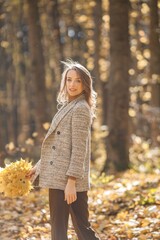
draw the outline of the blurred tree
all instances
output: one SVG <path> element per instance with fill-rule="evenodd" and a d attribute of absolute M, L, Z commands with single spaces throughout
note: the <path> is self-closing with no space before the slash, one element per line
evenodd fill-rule
<path fill-rule="evenodd" d="M 3 28 L 4 46 L 6 54 L 6 56 L 5 75 L 4 75 L 6 83 L 6 110 L 7 116 L 6 120 L 7 124 L 7 134 L 8 142 L 13 142 L 15 146 L 17 146 L 18 126 L 18 115 L 17 106 L 19 95 L 19 89 L 18 83 L 16 78 L 17 68 L 17 63 L 16 65 L 17 60 L 16 43 L 15 38 L 16 40 L 15 27 L 15 21 L 13 21 L 12 6 L 11 4 L 9 7 L 9 3 L 4 1 L 4 25 L 5 27 Z M 18 14 L 18 10 L 16 7 L 14 14 L 17 16 Z"/>
<path fill-rule="evenodd" d="M 1 61 L 0 68 L 0 124 L 1 128 L 0 133 L 0 166 L 4 165 L 3 164 L 2 162 L 4 153 L 5 145 L 6 142 L 8 142 L 8 138 L 7 123 L 7 114 L 6 107 L 7 103 L 6 98 L 7 100 L 6 91 L 7 86 L 6 81 L 6 62 L 3 60 L 7 57 L 6 55 L 5 46 L 7 46 L 7 42 L 3 41 L 3 35 L 2 35 L 5 23 L 4 18 L 4 12 L 3 5 L 4 1 L 1 1 L 0 4 L 0 33 L 1 31 L 0 41 L 1 45 L 0 46 L 0 63 Z"/>
<path fill-rule="evenodd" d="M 69 11 L 68 12 L 68 17 L 67 21 L 68 23 L 66 27 L 67 39 L 66 37 L 67 42 L 66 47 L 67 49 L 69 46 L 69 51 L 67 51 L 68 55 L 65 56 L 71 58 L 72 58 L 77 61 L 79 61 L 82 63 L 84 63 L 83 59 L 83 55 L 85 50 L 85 36 L 85 29 L 83 28 L 82 27 L 81 23 L 77 21 L 77 16 L 78 14 L 77 9 L 77 5 L 76 1 L 68 1 L 68 3 L 67 3 Z M 85 15 L 82 16 L 82 17 L 83 18 Z M 82 12 L 81 13 L 82 15 Z"/>
<path fill-rule="evenodd" d="M 131 96 L 129 113 L 131 117 L 129 122 L 133 125 L 131 133 L 137 135 L 144 139 L 150 140 L 152 128 L 152 138 L 155 142 L 158 134 L 159 114 L 159 74 L 160 69 L 159 65 L 158 18 L 159 5 L 158 0 L 153 1 L 147 0 L 110 1 L 111 6 L 109 15 L 109 0 L 100 0 L 62 1 L 54 0 L 24 1 L 18 0 L 10 1 L 0 0 L 1 13 L 0 20 L 0 56 L 1 60 L 0 73 L 0 123 L 3 127 L 0 132 L 0 148 L 5 151 L 9 145 L 12 150 L 9 154 L 12 158 L 17 156 L 15 152 L 20 150 L 19 154 L 25 154 L 36 159 L 38 155 L 40 143 L 35 130 L 40 134 L 42 127 L 42 123 L 48 121 L 47 111 L 50 119 L 57 110 L 56 105 L 56 98 L 60 82 L 62 67 L 60 60 L 71 58 L 79 61 L 86 66 L 94 77 L 95 88 L 98 93 L 98 116 L 93 133 L 93 137 L 96 144 L 93 148 L 94 159 L 98 162 L 101 155 L 103 160 L 106 154 L 105 149 L 107 144 L 108 159 L 105 168 L 125 169 L 129 163 L 127 149 L 128 122 L 127 118 L 128 98 L 128 54 L 128 16 L 126 4 L 130 3 L 130 13 L 129 29 L 132 59 L 131 66 L 129 70 L 131 84 L 130 89 Z M 108 128 L 101 125 L 109 125 L 108 143 L 103 141 L 108 132 Z M 110 17 L 111 27 L 111 50 L 109 40 Z M 110 80 L 108 74 L 111 62 Z M 44 125 L 47 131 L 49 124 Z M 31 156 L 32 152 L 36 157 Z M 10 142 L 14 143 L 6 146 Z M 0 156 L 4 153 L 0 152 Z"/>
<path fill-rule="evenodd" d="M 63 42 L 61 36 L 60 26 L 61 22 L 59 8 L 59 4 L 58 0 L 50 0 L 48 4 L 47 5 L 48 17 L 50 24 L 50 30 L 49 35 L 48 37 L 50 42 L 49 43 L 50 46 L 48 52 L 49 59 L 50 65 L 52 82 L 52 86 L 50 87 L 51 91 L 52 99 L 54 107 L 53 111 L 54 113 L 57 111 L 56 102 L 58 89 L 61 77 L 62 67 L 61 63 L 59 62 L 63 60 Z"/>
<path fill-rule="evenodd" d="M 47 119 L 47 113 L 46 108 L 47 104 L 46 100 L 45 81 L 45 65 L 43 53 L 42 40 L 42 32 L 40 23 L 39 18 L 38 5 L 38 1 L 36 0 L 27 0 L 28 7 L 27 10 L 28 21 L 29 31 L 29 48 L 31 60 L 31 67 L 33 78 L 34 95 L 35 111 L 35 115 L 36 131 L 37 129 L 39 135 L 41 136 L 43 134 L 43 130 L 42 125 Z"/>
<path fill-rule="evenodd" d="M 101 50 L 100 52 L 101 45 L 101 41 L 102 23 L 102 0 L 96 0 L 94 4 L 93 11 L 94 28 L 92 42 L 94 39 L 93 55 L 93 61 L 94 67 L 92 72 L 93 78 L 93 82 L 94 88 L 95 88 L 98 95 L 97 110 L 98 110 L 97 114 L 99 117 L 99 126 L 101 126 L 103 121 L 103 112 L 105 111 L 103 107 L 102 87 L 102 84 L 100 72 L 100 66 Z M 92 152 L 91 158 L 92 162 L 95 162 L 96 158 Z M 92 131 L 92 135 L 94 135 L 94 131 Z M 94 149 L 94 144 L 92 144 L 93 146 Z M 95 144 L 97 144 L 96 141 Z"/>
<path fill-rule="evenodd" d="M 56 54 L 55 56 L 58 62 L 63 59 L 63 46 L 60 30 L 60 20 L 59 5 L 58 0 L 51 0 L 52 8 L 49 9 L 51 9 L 50 14 L 52 17 L 53 28 L 52 33 L 52 37 L 54 42 L 55 48 L 55 54 Z"/>
<path fill-rule="evenodd" d="M 150 59 L 150 75 L 152 83 L 151 98 L 151 105 L 156 112 L 156 108 L 159 113 L 160 110 L 158 109 L 160 106 L 160 49 L 159 34 L 158 29 L 159 31 L 159 24 L 158 5 L 158 0 L 150 0 L 150 47 L 151 58 Z M 155 119 L 152 121 L 151 128 L 151 132 L 153 145 L 157 145 L 158 127 L 158 123 Z"/>
<path fill-rule="evenodd" d="M 94 25 L 95 25 L 94 32 L 94 42 L 95 46 L 94 53 L 94 66 L 93 73 L 95 80 L 95 86 L 97 93 L 98 91 L 99 96 L 102 96 L 102 82 L 100 78 L 100 56 L 101 40 L 102 16 L 102 0 L 96 0 L 95 3 L 94 10 L 93 8 Z M 103 99 L 100 100 L 103 101 Z"/>
<path fill-rule="evenodd" d="M 129 4 L 129 0 L 120 0 L 114 1 L 110 0 L 110 58 L 111 65 L 110 70 L 110 74 L 108 92 L 108 122 L 109 133 L 106 144 L 107 148 L 107 158 L 106 163 L 104 169 L 106 171 L 123 171 L 129 167 L 129 144 L 128 121 L 129 93 L 129 74 L 128 76 L 130 58 L 128 26 L 129 22 L 128 17 Z"/>
<path fill-rule="evenodd" d="M 28 80 L 26 76 L 27 74 L 27 60 L 25 56 L 26 51 L 25 50 L 25 30 L 26 24 L 23 17 L 24 13 L 24 2 L 20 0 L 18 0 L 19 4 L 17 5 L 13 4 L 11 13 L 10 15 L 11 21 L 14 26 L 13 31 L 14 31 L 13 40 L 14 47 L 12 51 L 13 56 L 14 60 L 13 63 L 15 70 L 15 78 L 16 82 L 17 90 L 20 93 L 16 95 L 17 99 L 16 105 L 17 113 L 17 134 L 16 138 L 17 138 L 18 145 L 23 145 L 25 144 L 25 140 L 29 137 L 31 132 L 30 129 L 30 110 L 29 102 L 30 104 L 29 98 L 30 100 L 29 87 Z M 12 14 L 16 12 L 18 13 L 16 14 Z"/>

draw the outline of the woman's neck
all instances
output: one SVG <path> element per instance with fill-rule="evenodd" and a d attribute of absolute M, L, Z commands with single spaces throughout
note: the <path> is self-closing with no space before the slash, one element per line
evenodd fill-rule
<path fill-rule="evenodd" d="M 69 101 L 70 102 L 77 98 L 85 92 L 82 91 L 81 93 L 77 95 L 72 97 L 73 96 L 69 96 L 69 99 L 68 97 Z"/>

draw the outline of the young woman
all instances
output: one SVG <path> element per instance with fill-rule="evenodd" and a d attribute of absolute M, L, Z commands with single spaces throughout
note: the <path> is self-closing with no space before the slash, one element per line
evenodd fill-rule
<path fill-rule="evenodd" d="M 69 61 L 63 62 L 65 65 L 65 69 L 62 75 L 60 90 L 57 100 L 61 107 L 55 115 L 52 121 L 50 128 L 47 133 L 42 144 L 41 153 L 41 158 L 28 175 L 29 178 L 34 177 L 34 180 L 39 174 L 39 186 L 44 187 L 49 189 L 49 200 L 51 223 L 51 230 L 52 240 L 68 240 L 67 235 L 69 212 L 71 215 L 72 221 L 79 240 L 94 240 L 99 239 L 91 227 L 88 219 L 89 215 L 88 208 L 88 201 L 87 192 L 90 186 L 89 179 L 90 168 L 91 138 L 91 126 L 94 115 L 96 100 L 96 93 L 93 89 L 91 76 L 88 70 L 78 62 Z"/>

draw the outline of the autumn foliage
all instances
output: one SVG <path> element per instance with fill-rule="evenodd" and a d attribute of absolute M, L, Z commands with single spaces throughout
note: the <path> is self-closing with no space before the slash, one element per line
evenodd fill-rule
<path fill-rule="evenodd" d="M 0 191 L 2 194 L 3 192 L 5 197 L 12 197 L 10 198 L 22 196 L 28 194 L 32 188 L 31 182 L 30 180 L 26 178 L 26 174 L 28 173 L 32 166 L 32 164 L 22 159 L 21 160 L 14 162 L 13 162 L 8 165 L 3 169 L 2 167 L 0 170 Z"/>

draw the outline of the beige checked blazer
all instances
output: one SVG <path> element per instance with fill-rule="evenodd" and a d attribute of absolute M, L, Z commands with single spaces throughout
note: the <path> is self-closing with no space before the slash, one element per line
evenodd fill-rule
<path fill-rule="evenodd" d="M 84 94 L 82 94 L 72 101 L 68 103 L 61 107 L 59 111 L 54 116 L 50 127 L 46 135 L 42 144 L 41 151 L 41 160 L 39 160 L 37 164 L 36 177 L 39 175 L 39 185 L 40 187 L 56 189 L 64 190 L 67 182 L 68 176 L 72 176 L 76 178 L 76 188 L 77 192 L 86 191 L 89 189 L 90 185 L 89 179 L 91 144 L 91 113 L 90 108 L 87 102 L 86 102 Z"/>

